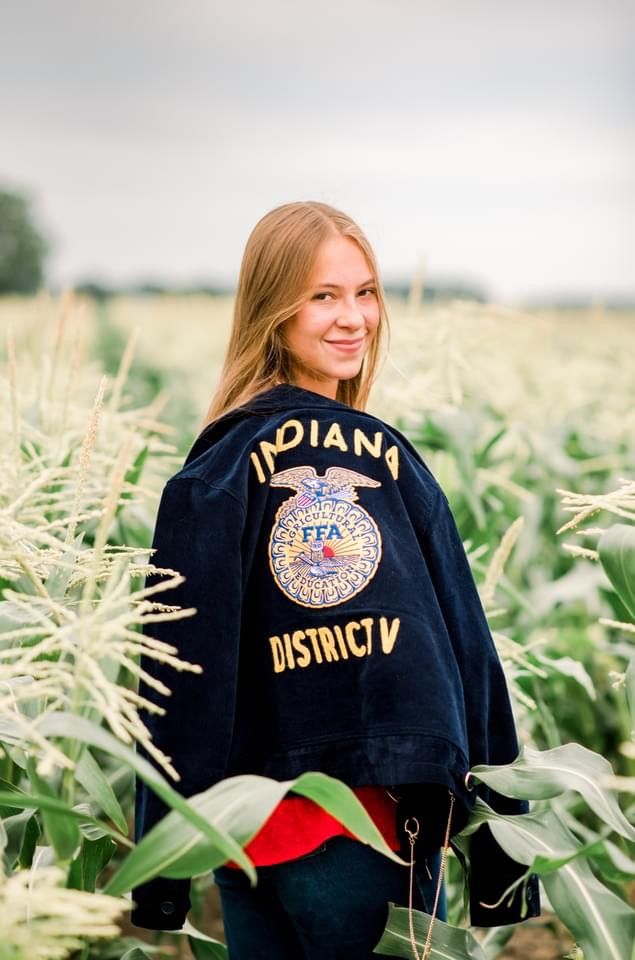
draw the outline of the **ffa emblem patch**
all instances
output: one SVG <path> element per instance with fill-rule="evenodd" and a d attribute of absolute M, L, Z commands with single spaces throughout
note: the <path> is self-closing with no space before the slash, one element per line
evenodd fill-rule
<path fill-rule="evenodd" d="M 380 487 L 380 482 L 349 469 L 332 466 L 320 477 L 313 466 L 302 465 L 275 473 L 270 478 L 271 486 L 290 487 L 297 491 L 296 495 L 284 501 L 277 511 L 269 542 L 269 562 L 275 581 L 283 592 L 294 602 L 307 607 L 328 607 L 348 600 L 363 589 L 375 574 L 381 557 L 381 536 L 375 521 L 357 501 L 356 486 Z"/>

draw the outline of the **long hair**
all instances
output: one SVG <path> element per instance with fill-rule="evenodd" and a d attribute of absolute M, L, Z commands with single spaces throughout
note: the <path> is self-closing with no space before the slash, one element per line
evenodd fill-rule
<path fill-rule="evenodd" d="M 260 219 L 249 236 L 243 256 L 235 299 L 231 335 L 219 381 L 202 424 L 201 430 L 225 413 L 245 403 L 255 395 L 281 382 L 293 383 L 292 368 L 293 358 L 286 346 L 280 329 L 287 319 L 292 318 L 307 299 L 318 248 L 324 241 L 337 234 L 355 241 L 365 256 L 376 286 L 379 311 L 379 322 L 358 374 L 350 380 L 339 380 L 336 399 L 358 409 L 365 409 L 371 387 L 378 373 L 378 362 L 385 335 L 389 338 L 388 314 L 375 256 L 368 240 L 358 225 L 346 214 L 322 202 L 302 201 L 284 204 L 273 209 Z"/>

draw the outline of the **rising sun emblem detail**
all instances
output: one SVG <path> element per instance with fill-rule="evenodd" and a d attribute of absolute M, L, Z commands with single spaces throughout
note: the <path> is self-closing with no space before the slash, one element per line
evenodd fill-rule
<path fill-rule="evenodd" d="M 296 495 L 284 501 L 277 511 L 269 542 L 269 562 L 275 581 L 283 592 L 294 602 L 307 607 L 328 607 L 347 601 L 361 591 L 375 574 L 381 558 L 381 536 L 375 521 L 359 503 L 355 487 L 380 487 L 380 482 L 350 469 L 332 466 L 328 468 L 323 476 L 318 476 L 313 466 L 303 465 L 275 473 L 270 478 L 270 486 L 289 487 L 296 490 Z"/>

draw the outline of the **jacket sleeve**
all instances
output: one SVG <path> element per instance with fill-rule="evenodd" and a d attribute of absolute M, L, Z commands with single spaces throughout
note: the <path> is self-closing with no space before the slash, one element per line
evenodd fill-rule
<path fill-rule="evenodd" d="M 187 578 L 181 585 L 152 595 L 153 602 L 197 608 L 197 614 L 177 620 L 146 623 L 144 634 L 175 646 L 180 659 L 201 665 L 203 672 L 180 671 L 143 654 L 140 667 L 171 690 L 171 696 L 159 694 L 142 678 L 138 689 L 142 696 L 166 709 L 165 715 L 149 713 L 145 719 L 155 745 L 169 757 L 181 778 L 174 786 L 184 797 L 200 792 L 224 777 L 231 743 L 234 715 L 242 591 L 241 537 L 244 521 L 244 507 L 232 494 L 197 478 L 182 478 L 168 480 L 161 496 L 152 546 L 157 548 L 150 561 L 156 566 L 174 569 Z M 180 929 L 190 906 L 190 879 L 157 877 L 133 889 L 132 921 L 136 926 L 167 930 Z M 135 793 L 135 843 L 143 837 L 170 809 L 137 777 Z M 157 574 L 146 577 L 147 586 L 163 579 Z M 160 769 L 141 746 L 138 752 Z"/>
<path fill-rule="evenodd" d="M 436 499 L 424 535 L 426 561 L 463 680 L 466 722 L 469 741 L 469 767 L 479 764 L 499 765 L 511 762 L 518 756 L 519 746 L 505 675 L 495 647 L 476 585 L 449 503 L 442 489 L 438 487 Z M 495 841 L 488 825 L 484 824 L 470 838 L 469 890 L 471 923 L 477 926 L 495 926 L 508 924 L 540 914 L 538 877 L 531 874 L 524 891 L 520 883 L 509 906 L 507 896 L 501 905 L 493 909 L 483 906 L 497 902 L 505 890 L 526 871 L 526 867 L 510 858 Z M 528 802 L 504 797 L 479 783 L 477 794 L 497 812 L 510 815 L 526 813 L 529 809 Z M 521 917 L 524 898 L 527 913 Z"/>

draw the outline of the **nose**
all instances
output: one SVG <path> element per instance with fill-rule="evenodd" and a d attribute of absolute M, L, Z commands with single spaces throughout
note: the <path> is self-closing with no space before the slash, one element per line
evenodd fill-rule
<path fill-rule="evenodd" d="M 338 316 L 337 321 L 339 325 L 357 330 L 365 324 L 365 319 L 362 307 L 354 294 L 352 298 L 345 298 Z"/>

